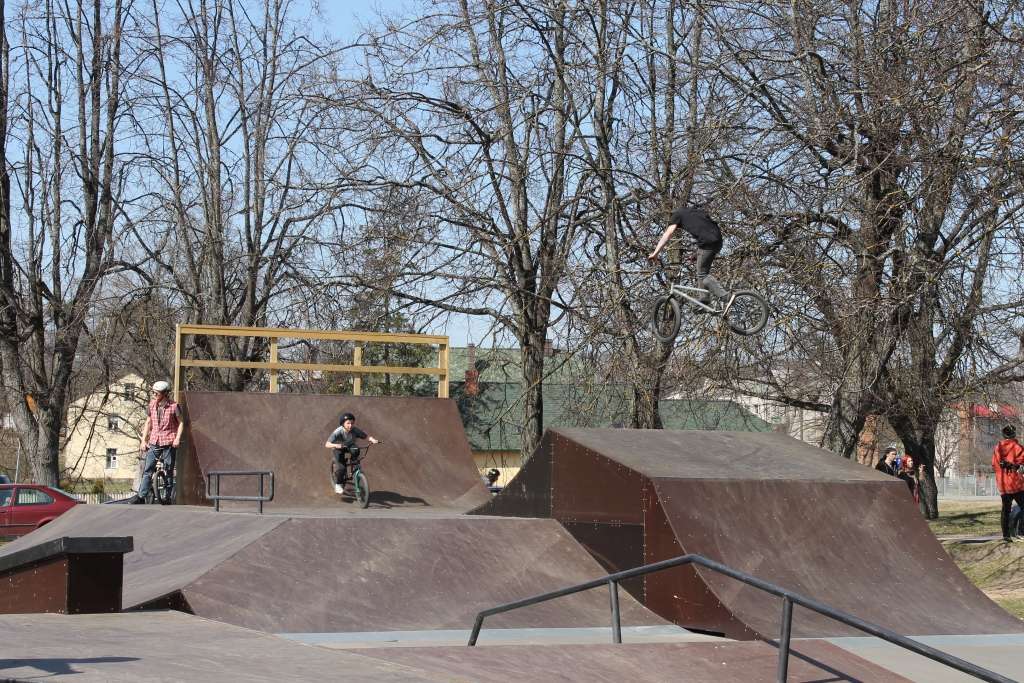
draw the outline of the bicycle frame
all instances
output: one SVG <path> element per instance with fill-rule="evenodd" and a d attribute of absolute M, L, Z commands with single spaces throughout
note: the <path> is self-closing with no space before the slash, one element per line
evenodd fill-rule
<path fill-rule="evenodd" d="M 362 462 L 367 456 L 372 444 L 368 443 L 365 447 L 360 447 L 361 452 L 358 457 L 349 456 L 341 466 L 345 471 L 347 481 L 350 481 L 358 492 L 358 486 L 355 481 L 355 476 L 357 472 L 361 472 L 362 468 Z M 332 475 L 332 481 L 335 466 L 333 461 L 331 467 Z"/>
<path fill-rule="evenodd" d="M 718 309 L 706 304 L 696 297 L 703 297 L 703 295 L 710 295 L 710 291 L 702 288 L 675 284 L 669 285 L 669 296 L 684 299 L 693 305 L 702 309 L 710 313 L 724 315 L 727 311 Z"/>

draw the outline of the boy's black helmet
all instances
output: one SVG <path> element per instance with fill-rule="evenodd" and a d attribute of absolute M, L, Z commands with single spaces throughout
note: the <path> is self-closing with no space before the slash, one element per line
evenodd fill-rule
<path fill-rule="evenodd" d="M 343 425 L 347 420 L 356 421 L 355 415 L 349 412 L 341 414 L 339 421 L 339 425 Z"/>
<path fill-rule="evenodd" d="M 1002 433 L 1005 438 L 1016 438 L 1016 430 L 1014 425 L 1007 425 L 1002 428 Z"/>

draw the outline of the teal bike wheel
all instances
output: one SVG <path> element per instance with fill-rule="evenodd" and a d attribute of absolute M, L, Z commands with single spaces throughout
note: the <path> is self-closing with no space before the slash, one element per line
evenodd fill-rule
<path fill-rule="evenodd" d="M 367 479 L 361 470 L 357 470 L 354 475 L 353 480 L 354 491 L 356 499 L 362 508 L 366 508 L 369 504 L 370 492 Z"/>

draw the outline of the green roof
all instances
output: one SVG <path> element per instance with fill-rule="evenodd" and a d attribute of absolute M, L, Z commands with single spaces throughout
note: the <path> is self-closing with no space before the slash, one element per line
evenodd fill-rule
<path fill-rule="evenodd" d="M 521 354 L 519 348 L 489 348 L 475 347 L 475 366 L 479 374 L 478 382 L 504 382 L 517 383 L 522 380 L 521 367 Z M 581 377 L 593 376 L 593 371 L 588 369 L 578 360 L 566 353 L 557 351 L 545 359 L 545 383 L 574 383 Z M 465 347 L 450 347 L 449 352 L 449 376 L 452 382 L 462 382 L 469 367 L 469 349 Z"/>
<path fill-rule="evenodd" d="M 474 451 L 519 451 L 521 442 L 519 431 L 522 414 L 521 385 L 517 382 L 481 382 L 477 396 L 466 396 L 463 382 L 453 382 L 451 394 L 457 401 L 468 439 Z M 631 408 L 631 392 L 628 386 L 620 385 L 583 386 L 572 384 L 544 384 L 544 427 L 603 428 L 625 426 L 629 419 Z M 682 430 L 771 431 L 771 425 L 750 413 L 734 402 L 726 400 L 697 400 L 661 399 L 659 406 L 664 428 Z"/>

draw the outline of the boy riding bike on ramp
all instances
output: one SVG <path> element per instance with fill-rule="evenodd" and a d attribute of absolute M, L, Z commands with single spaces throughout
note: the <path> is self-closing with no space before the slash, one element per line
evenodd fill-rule
<path fill-rule="evenodd" d="M 372 444 L 379 444 L 378 440 L 355 427 L 355 415 L 347 411 L 340 416 L 340 426 L 334 430 L 326 442 L 325 447 L 334 450 L 333 456 L 335 466 L 335 492 L 341 495 L 344 491 L 345 476 L 347 463 L 346 456 L 359 457 L 360 449 L 356 444 L 357 439 L 367 440 Z"/>

